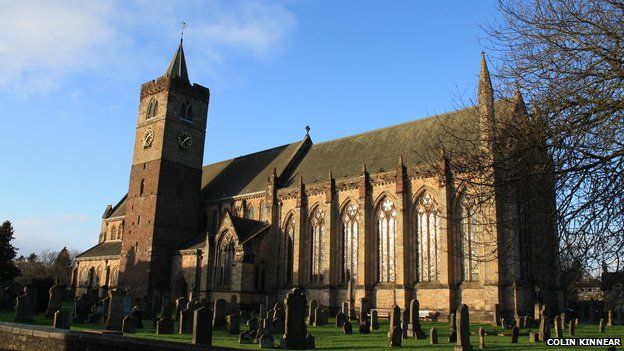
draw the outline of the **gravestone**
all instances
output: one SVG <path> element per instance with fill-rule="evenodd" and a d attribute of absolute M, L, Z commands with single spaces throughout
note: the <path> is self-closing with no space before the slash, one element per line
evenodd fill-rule
<path fill-rule="evenodd" d="M 359 323 L 359 334 L 369 334 L 371 331 L 371 325 L 370 320 L 368 315 L 365 311 L 361 309 L 359 313 L 359 319 L 358 317 Z"/>
<path fill-rule="evenodd" d="M 315 313 L 319 305 L 317 300 L 314 299 L 310 301 L 310 302 L 308 310 L 308 321 L 309 325 L 314 325 L 315 319 Z"/>
<path fill-rule="evenodd" d="M 181 311 L 187 308 L 188 302 L 189 302 L 187 298 L 185 297 L 180 297 L 175 300 L 175 307 L 174 320 L 178 320 Z"/>
<path fill-rule="evenodd" d="M 59 309 L 54 313 L 53 318 L 53 326 L 54 328 L 63 329 L 70 329 L 70 327 L 69 314 L 67 310 Z"/>
<path fill-rule="evenodd" d="M 344 334 L 351 334 L 353 333 L 352 328 L 352 323 L 348 320 L 343 323 L 343 330 Z"/>
<path fill-rule="evenodd" d="M 469 315 L 468 306 L 464 303 L 456 312 L 457 338 L 456 344 L 455 351 L 471 351 L 472 349 L 470 344 Z"/>
<path fill-rule="evenodd" d="M 225 319 L 227 307 L 227 302 L 223 299 L 217 299 L 214 304 L 214 314 L 212 322 L 212 328 L 216 330 L 225 328 Z"/>
<path fill-rule="evenodd" d="M 101 308 L 100 310 L 101 316 L 101 324 L 105 324 L 108 317 L 109 310 L 110 304 L 110 299 L 107 295 L 104 299 L 100 300 L 100 304 Z M 123 312 L 123 307 L 120 307 L 121 312 Z M 121 320 L 120 323 L 121 325 Z"/>
<path fill-rule="evenodd" d="M 575 334 L 575 324 L 574 320 L 570 320 L 569 325 L 569 336 L 574 336 Z"/>
<path fill-rule="evenodd" d="M 511 343 L 518 343 L 519 332 L 519 328 L 518 327 L 514 327 L 513 329 L 512 327 L 512 334 Z"/>
<path fill-rule="evenodd" d="M 105 325 L 105 329 L 110 330 L 121 331 L 122 329 L 124 302 L 125 295 L 121 290 L 113 289 L 109 290 L 108 301 L 104 303 L 108 305 L 108 310 L 107 317 Z"/>
<path fill-rule="evenodd" d="M 143 315 L 141 307 L 138 305 L 133 307 L 131 314 L 135 319 L 137 329 L 141 329 L 144 327 L 142 321 Z"/>
<path fill-rule="evenodd" d="M 302 291 L 298 288 L 294 288 L 287 296 L 285 302 L 286 309 L 285 326 L 285 331 L 281 342 L 280 347 L 284 349 L 311 349 L 315 348 L 314 339 L 311 335 L 307 334 L 307 330 L 305 320 L 306 298 Z"/>
<path fill-rule="evenodd" d="M 505 319 L 506 318 L 502 317 L 500 319 L 500 324 L 502 329 L 507 329 L 507 325 L 505 321 Z"/>
<path fill-rule="evenodd" d="M 608 310 L 607 315 L 607 326 L 609 326 L 610 327 L 614 325 L 613 320 L 613 312 L 612 310 Z"/>
<path fill-rule="evenodd" d="M 249 344 L 253 343 L 253 339 L 251 335 L 250 331 L 245 331 L 239 334 L 239 344 Z"/>
<path fill-rule="evenodd" d="M 74 300 L 74 310 L 73 323 L 84 323 L 88 316 L 89 312 L 89 308 L 90 308 L 87 295 L 84 294 Z"/>
<path fill-rule="evenodd" d="M 193 314 L 192 339 L 192 344 L 208 345 L 208 346 L 212 345 L 212 334 L 213 312 L 206 306 L 200 307 L 194 310 Z"/>
<path fill-rule="evenodd" d="M 164 297 L 160 290 L 156 289 L 154 289 L 152 293 L 151 310 L 151 312 L 155 314 L 159 313 L 162 309 L 164 303 L 163 302 Z"/>
<path fill-rule="evenodd" d="M 561 312 L 563 313 L 560 313 L 560 317 L 562 325 L 566 325 L 566 324 L 568 321 L 567 317 L 565 312 Z"/>
<path fill-rule="evenodd" d="M 402 332 L 401 328 L 397 325 L 396 325 L 391 328 L 391 330 L 388 335 L 390 348 L 391 347 L 400 347 L 402 343 Z"/>
<path fill-rule="evenodd" d="M 336 321 L 335 326 L 339 328 L 343 326 L 346 320 L 346 315 L 341 311 L 336 315 L 335 320 Z"/>
<path fill-rule="evenodd" d="M 409 319 L 407 327 L 407 335 L 411 337 L 415 337 L 418 339 L 425 339 L 425 334 L 421 327 L 419 319 L 419 301 L 416 299 L 411 299 L 409 306 Z"/>
<path fill-rule="evenodd" d="M 363 310 L 364 313 L 368 314 L 371 307 L 370 307 L 368 299 L 369 298 L 363 297 L 361 298 L 360 299 L 360 314 Z"/>
<path fill-rule="evenodd" d="M 315 312 L 315 317 L 314 326 L 322 326 L 327 324 L 328 322 L 328 312 L 326 308 L 324 307 L 318 307 Z"/>
<path fill-rule="evenodd" d="M 557 314 L 554 318 L 554 323 L 555 337 L 558 338 L 562 338 L 563 336 L 563 329 L 561 321 L 561 317 L 558 315 Z"/>
<path fill-rule="evenodd" d="M 262 319 L 267 318 L 267 314 L 265 305 L 264 304 L 260 304 L 259 309 L 259 318 Z"/>
<path fill-rule="evenodd" d="M 371 309 L 370 312 L 370 319 L 371 329 L 374 330 L 378 330 L 380 326 L 379 323 L 378 313 L 377 309 Z"/>
<path fill-rule="evenodd" d="M 576 318 L 574 321 L 574 322 L 576 326 L 580 325 L 580 322 L 579 318 Z"/>
<path fill-rule="evenodd" d="M 131 314 L 123 318 L 122 325 L 122 333 L 136 333 L 137 329 L 137 322 L 136 317 Z"/>
<path fill-rule="evenodd" d="M 406 340 L 408 336 L 407 333 L 407 328 L 409 317 L 409 309 L 407 308 L 402 310 L 401 311 L 401 321 L 400 325 L 402 333 L 402 336 L 403 340 Z"/>
<path fill-rule="evenodd" d="M 539 334 L 536 332 L 529 332 L 529 341 L 530 343 L 534 343 L 539 342 Z"/>
<path fill-rule="evenodd" d="M 604 333 L 605 331 L 605 321 L 602 317 L 599 322 L 599 331 L 600 333 Z"/>
<path fill-rule="evenodd" d="M 259 339 L 259 345 L 261 349 L 270 349 L 274 348 L 274 339 L 272 335 L 270 334 L 263 334 Z"/>
<path fill-rule="evenodd" d="M 343 302 L 342 304 L 341 311 L 343 314 L 344 315 L 348 317 L 349 315 L 349 303 L 347 302 Z"/>
<path fill-rule="evenodd" d="M 431 328 L 430 331 L 430 344 L 437 344 L 439 343 L 438 338 L 438 333 L 436 328 Z"/>
<path fill-rule="evenodd" d="M 273 325 L 272 320 L 268 319 L 262 319 L 261 327 L 268 333 L 272 334 L 273 332 Z"/>
<path fill-rule="evenodd" d="M 226 316 L 226 329 L 229 334 L 239 334 L 240 332 L 240 322 L 239 315 L 235 313 Z"/>
<path fill-rule="evenodd" d="M 479 349 L 484 349 L 485 347 L 485 331 L 483 327 L 481 327 L 478 329 L 479 343 Z M 515 329 L 520 329 L 517 327 L 515 327 Z"/>
<path fill-rule="evenodd" d="M 544 341 L 549 338 L 550 338 L 550 322 L 548 316 L 545 314 L 543 314 L 540 322 L 539 329 L 539 339 L 540 341 Z"/>
<path fill-rule="evenodd" d="M 123 314 L 124 316 L 128 315 L 132 313 L 133 306 L 132 301 L 132 297 L 130 296 L 124 296 L 123 299 Z"/>
<path fill-rule="evenodd" d="M 17 322 L 33 322 L 34 299 L 32 294 L 26 286 L 23 290 L 24 293 L 16 298 L 15 318 L 13 319 Z"/>
<path fill-rule="evenodd" d="M 400 317 L 401 313 L 401 309 L 395 304 L 392 309 L 390 314 L 390 318 L 389 322 L 390 322 L 388 334 L 388 337 L 391 338 L 393 331 L 394 327 L 399 327 L 399 329 L 401 324 Z"/>
<path fill-rule="evenodd" d="M 275 305 L 273 314 L 272 325 L 273 329 L 273 333 L 283 334 L 284 330 L 285 316 L 285 312 L 281 304 L 280 305 L 279 303 Z"/>
<path fill-rule="evenodd" d="M 258 318 L 254 317 L 251 317 L 247 322 L 247 326 L 248 326 L 250 330 L 255 330 L 257 329 L 259 325 Z"/>
<path fill-rule="evenodd" d="M 178 318 L 178 334 L 189 334 L 193 332 L 194 312 L 193 305 L 193 301 L 189 301 L 186 308 L 181 311 Z"/>
<path fill-rule="evenodd" d="M 455 314 L 455 312 L 451 312 L 449 316 L 449 330 L 452 331 L 456 330 L 457 328 Z M 504 324 L 503 322 L 502 324 Z"/>
<path fill-rule="evenodd" d="M 449 344 L 453 344 L 457 342 L 457 331 L 455 330 L 451 330 L 449 335 L 448 342 Z"/>
<path fill-rule="evenodd" d="M 173 327 L 174 329 L 173 321 L 170 316 L 166 315 L 165 316 L 157 320 L 156 325 L 156 334 L 159 335 L 169 334 L 173 334 Z"/>
<path fill-rule="evenodd" d="M 60 286 L 58 284 L 54 284 L 49 290 L 49 298 L 48 305 L 46 311 L 46 318 L 52 318 L 59 309 L 61 309 L 62 305 L 63 293 L 64 289 Z"/>

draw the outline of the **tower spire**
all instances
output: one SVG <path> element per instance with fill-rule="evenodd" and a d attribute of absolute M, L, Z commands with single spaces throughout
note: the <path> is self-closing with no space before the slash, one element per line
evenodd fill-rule
<path fill-rule="evenodd" d="M 169 78 L 178 78 L 183 80 L 189 82 L 188 74 L 183 48 L 183 42 L 181 37 L 179 46 L 168 67 L 164 75 Z"/>
<path fill-rule="evenodd" d="M 479 80 L 478 93 L 478 99 L 479 105 L 488 105 L 492 106 L 494 98 L 493 97 L 493 90 L 490 76 L 484 52 L 481 52 L 481 64 Z"/>

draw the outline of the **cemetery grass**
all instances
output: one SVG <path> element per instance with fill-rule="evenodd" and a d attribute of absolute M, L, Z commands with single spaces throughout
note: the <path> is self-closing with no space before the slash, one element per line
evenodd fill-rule
<path fill-rule="evenodd" d="M 308 327 L 308 332 L 315 337 L 316 349 L 321 350 L 375 350 L 389 348 L 386 334 L 388 330 L 388 320 L 380 320 L 380 329 L 366 335 L 360 335 L 356 333 L 358 329 L 356 322 L 353 328 L 355 333 L 351 335 L 344 335 L 341 328 L 336 328 L 332 318 L 327 325 L 320 327 Z M 486 349 L 491 350 L 562 350 L 569 349 L 569 347 L 550 347 L 543 343 L 529 344 L 528 329 L 522 329 L 518 344 L 511 344 L 511 330 L 505 330 L 485 324 L 472 323 L 471 328 L 471 343 L 474 349 L 478 349 L 478 337 L 475 332 L 482 326 L 488 334 L 485 338 Z M 449 329 L 447 321 L 436 323 L 422 323 L 423 329 L 427 335 L 427 340 L 418 340 L 411 338 L 403 341 L 402 349 L 413 350 L 453 350 L 454 344 L 448 344 Z M 192 335 L 186 334 L 156 335 L 151 320 L 143 320 L 144 329 L 139 329 L 137 333 L 127 335 L 131 337 L 144 338 L 189 343 Z M 598 325 L 581 324 L 577 327 L 575 337 L 624 337 L 624 326 L 606 327 L 606 333 L 598 333 Z M 238 335 L 231 335 L 222 330 L 214 330 L 213 335 L 213 345 L 244 349 L 259 349 L 258 344 L 238 344 Z M 90 330 L 102 330 L 103 326 L 95 324 L 77 324 L 71 326 L 71 330 L 85 331 Z M 429 345 L 429 329 L 433 327 L 437 328 L 440 343 L 436 345 Z M 50 326 L 53 322 L 42 315 L 35 315 L 33 324 Z M 13 322 L 14 312 L 0 312 L 0 321 Z M 275 344 L 278 345 L 282 335 L 274 334 Z M 245 330 L 245 324 L 241 322 L 241 331 Z M 508 334 L 508 336 L 497 336 L 501 332 Z M 174 325 L 174 329 L 177 330 L 177 321 Z M 537 327 L 531 329 L 537 332 Z M 555 332 L 552 328 L 551 334 Z M 568 333 L 564 333 L 565 338 Z"/>

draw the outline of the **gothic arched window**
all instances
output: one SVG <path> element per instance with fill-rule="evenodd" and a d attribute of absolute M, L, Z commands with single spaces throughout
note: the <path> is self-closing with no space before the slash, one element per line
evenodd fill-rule
<path fill-rule="evenodd" d="M 395 243 L 396 221 L 397 214 L 394 203 L 386 197 L 380 205 L 377 214 L 377 229 L 378 233 L 377 237 L 378 243 L 378 282 L 394 282 L 396 277 Z"/>
<path fill-rule="evenodd" d="M 250 219 L 254 219 L 255 214 L 254 207 L 251 205 L 249 205 L 247 209 L 247 218 Z"/>
<path fill-rule="evenodd" d="M 158 103 L 156 99 L 151 99 L 148 106 L 147 111 L 146 119 L 149 119 L 154 117 L 157 115 Z"/>
<path fill-rule="evenodd" d="M 88 271 L 86 268 L 82 268 L 80 275 L 79 284 L 80 287 L 87 287 L 89 284 L 89 280 Z"/>
<path fill-rule="evenodd" d="M 265 202 L 262 202 L 260 205 L 260 215 L 259 220 L 262 221 L 267 221 L 267 217 L 268 211 L 267 206 Z"/>
<path fill-rule="evenodd" d="M 217 271 L 218 275 L 217 280 L 217 285 L 231 285 L 232 272 L 234 257 L 234 244 L 233 240 L 225 232 L 222 236 L 218 246 Z"/>
<path fill-rule="evenodd" d="M 286 223 L 286 227 L 284 231 L 283 250 L 283 260 L 285 269 L 284 270 L 284 275 L 283 282 L 284 286 L 289 286 L 292 282 L 292 276 L 294 260 L 294 249 L 293 245 L 295 232 L 295 221 L 293 216 L 290 216 Z"/>
<path fill-rule="evenodd" d="M 313 212 L 311 218 L 311 236 L 312 242 L 310 259 L 311 257 L 310 268 L 311 266 L 310 274 L 311 272 L 310 281 L 313 283 L 323 283 L 323 271 L 324 249 L 324 235 L 325 231 L 324 220 L 324 211 L 317 207 Z"/>
<path fill-rule="evenodd" d="M 358 234 L 359 230 L 358 223 L 358 206 L 354 203 L 349 203 L 344 209 L 342 217 L 342 245 L 343 261 L 342 280 L 345 282 L 356 278 L 357 274 L 358 258 Z"/>
<path fill-rule="evenodd" d="M 477 221 L 475 207 L 469 197 L 464 195 L 459 203 L 461 219 L 460 224 L 461 260 L 461 275 L 463 281 L 479 281 L 479 267 L 477 257 L 478 253 L 477 240 L 477 229 L 476 231 Z"/>
<path fill-rule="evenodd" d="M 116 267 L 114 267 L 111 272 L 110 279 L 110 284 L 109 282 L 110 287 L 115 287 L 117 286 L 118 276 L 118 268 Z"/>
<path fill-rule="evenodd" d="M 437 281 L 439 277 L 439 255 L 438 251 L 439 239 L 439 229 L 438 206 L 431 194 L 426 192 L 418 198 L 416 206 L 416 223 L 419 257 L 418 265 L 419 269 L 420 281 Z"/>

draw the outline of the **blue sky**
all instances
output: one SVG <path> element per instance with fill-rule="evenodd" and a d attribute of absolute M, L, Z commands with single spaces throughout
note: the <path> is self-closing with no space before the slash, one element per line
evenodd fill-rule
<path fill-rule="evenodd" d="M 0 176 L 0 220 L 9 219 L 14 223 L 19 254 L 64 247 L 83 251 L 97 242 L 104 206 L 116 203 L 127 190 L 140 84 L 162 75 L 177 46 L 181 18 L 189 22 L 184 42 L 190 79 L 211 89 L 204 163 L 210 163 L 302 139 L 305 125 L 310 125 L 313 141 L 320 142 L 455 109 L 475 96 L 480 53 L 486 47 L 479 26 L 498 20 L 496 1 L 230 1 L 222 0 L 171 2 L 159 1 L 0 1 L 0 120 L 2 125 Z"/>

